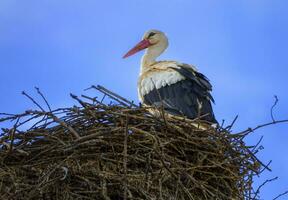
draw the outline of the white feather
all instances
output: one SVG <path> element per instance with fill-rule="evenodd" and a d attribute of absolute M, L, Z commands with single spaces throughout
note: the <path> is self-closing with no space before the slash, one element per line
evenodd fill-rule
<path fill-rule="evenodd" d="M 185 77 L 180 74 L 176 71 L 171 71 L 159 71 L 151 73 L 143 79 L 142 80 L 140 84 L 140 96 L 143 96 L 147 94 L 154 89 L 159 89 L 168 85 L 169 86 L 170 85 L 178 82 L 185 79 Z"/>

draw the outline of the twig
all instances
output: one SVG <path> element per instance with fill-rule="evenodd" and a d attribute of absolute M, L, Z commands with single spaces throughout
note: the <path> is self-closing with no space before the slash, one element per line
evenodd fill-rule
<path fill-rule="evenodd" d="M 105 106 L 107 106 L 103 103 L 101 102 L 103 101 L 99 101 L 98 102 L 97 97 L 95 97 L 93 98 L 85 95 L 81 95 L 81 97 L 91 100 L 93 103 L 94 105 L 95 102 L 100 105 Z"/>
<path fill-rule="evenodd" d="M 266 123 L 259 125 L 254 128 L 249 128 L 241 132 L 234 134 L 235 135 L 246 135 L 253 132 L 258 129 L 268 126 L 275 124 L 283 123 L 287 123 L 288 121 L 288 119 L 283 119 L 285 120 L 279 120 Z"/>
<path fill-rule="evenodd" d="M 225 130 L 230 131 L 233 126 L 237 120 L 238 119 L 238 115 L 236 115 L 236 116 L 233 120 L 231 124 L 225 128 Z"/>
<path fill-rule="evenodd" d="M 18 118 L 14 125 L 12 129 L 10 129 L 9 134 L 10 144 L 9 153 L 12 152 L 13 148 L 13 145 L 15 137 L 15 133 L 17 129 L 17 128 L 20 118 Z"/>
<path fill-rule="evenodd" d="M 279 100 L 278 99 L 277 95 L 274 95 L 275 101 L 273 105 L 270 110 L 270 114 L 273 122 L 275 122 L 274 115 L 273 114 L 273 110 L 274 108 L 277 104 Z"/>
<path fill-rule="evenodd" d="M 24 91 L 22 91 L 22 94 L 32 101 L 34 104 L 44 112 L 46 111 L 33 99 L 33 98 Z"/>
<path fill-rule="evenodd" d="M 276 180 L 277 179 L 279 178 L 277 177 L 273 177 L 275 178 L 269 179 L 267 180 L 262 183 L 257 189 L 255 193 L 253 198 L 251 199 L 256 200 L 256 198 L 260 191 L 260 189 L 268 183 Z"/>
<path fill-rule="evenodd" d="M 288 191 L 286 191 L 280 194 L 271 200 L 275 200 L 287 194 L 288 194 Z"/>
<path fill-rule="evenodd" d="M 123 144 L 124 148 L 123 153 L 124 154 L 123 161 L 124 177 L 124 200 L 127 200 L 127 188 L 128 190 L 127 183 L 127 179 L 128 181 L 127 176 L 127 149 L 128 133 L 128 124 L 129 124 L 128 120 L 129 120 L 128 116 L 126 116 L 125 126 L 124 139 L 124 146 Z"/>
<path fill-rule="evenodd" d="M 104 94 L 105 94 L 114 100 L 115 100 L 121 104 L 122 105 L 127 106 L 128 103 L 128 105 L 133 106 L 137 108 L 138 106 L 132 102 L 130 101 L 129 101 L 123 97 L 119 96 L 121 95 L 116 94 L 113 92 L 107 89 L 100 85 L 95 86 L 93 85 L 90 87 L 93 88 L 103 93 Z M 125 103 L 123 103 L 124 101 Z M 125 104 L 126 102 L 127 104 Z M 119 101 L 120 100 L 122 101 Z"/>
<path fill-rule="evenodd" d="M 272 160 L 269 161 L 268 164 L 265 165 L 254 155 L 257 159 L 257 160 L 264 168 L 260 171 L 259 175 L 260 174 L 267 169 L 267 170 L 271 172 L 272 171 L 269 167 L 272 162 Z"/>
<path fill-rule="evenodd" d="M 255 144 L 252 150 L 253 153 L 257 148 L 258 146 L 261 142 L 264 137 L 262 135 L 261 137 L 257 143 L 256 142 L 256 146 Z"/>
<path fill-rule="evenodd" d="M 45 102 L 50 112 L 52 111 L 50 106 L 47 100 L 43 94 L 38 87 L 36 87 L 34 88 L 38 91 L 37 92 L 42 98 Z"/>
<path fill-rule="evenodd" d="M 25 111 L 28 113 L 35 114 L 46 115 L 52 118 L 55 122 L 59 123 L 59 124 L 67 129 L 74 135 L 77 140 L 78 138 L 79 140 L 80 136 L 72 127 L 68 125 L 63 121 L 57 117 L 57 116 L 52 113 L 54 112 L 47 112 L 31 111 Z"/>

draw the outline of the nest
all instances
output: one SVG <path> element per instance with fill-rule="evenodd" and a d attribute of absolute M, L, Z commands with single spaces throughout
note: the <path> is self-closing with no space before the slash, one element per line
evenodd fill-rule
<path fill-rule="evenodd" d="M 31 100 L 39 106 L 40 110 L 29 110 L 22 114 L 16 115 L 5 115 L 0 121 L 14 120 L 15 124 L 10 128 L 6 129 L 2 128 L 0 156 L 0 196 L 4 199 L 30 200 L 49 199 L 101 199 L 105 200 L 122 199 L 142 199 L 209 200 L 253 199 L 252 179 L 254 175 L 259 174 L 261 162 L 256 158 L 251 148 L 244 145 L 243 139 L 246 135 L 240 134 L 232 134 L 226 129 L 220 128 L 198 129 L 194 124 L 203 123 L 199 119 L 193 121 L 193 126 L 190 120 L 169 118 L 164 116 L 160 118 L 150 115 L 145 108 L 138 107 L 125 99 L 98 87 L 94 87 L 112 99 L 113 103 L 85 96 L 81 99 L 73 95 L 71 96 L 80 103 L 80 106 L 46 111 L 29 96 Z M 21 126 L 30 124 L 30 128 L 21 131 Z"/>

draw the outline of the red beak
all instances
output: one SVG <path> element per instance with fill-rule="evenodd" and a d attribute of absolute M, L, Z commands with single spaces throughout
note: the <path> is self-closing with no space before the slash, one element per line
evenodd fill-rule
<path fill-rule="evenodd" d="M 124 58 L 126 58 L 142 50 L 147 48 L 152 45 L 149 41 L 150 40 L 144 39 L 141 41 L 134 47 L 126 53 L 123 57 Z"/>

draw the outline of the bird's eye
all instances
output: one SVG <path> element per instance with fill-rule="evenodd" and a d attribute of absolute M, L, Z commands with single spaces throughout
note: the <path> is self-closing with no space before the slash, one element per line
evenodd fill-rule
<path fill-rule="evenodd" d="M 149 38 L 155 35 L 157 33 L 153 32 L 150 32 L 148 36 L 148 38 Z"/>

